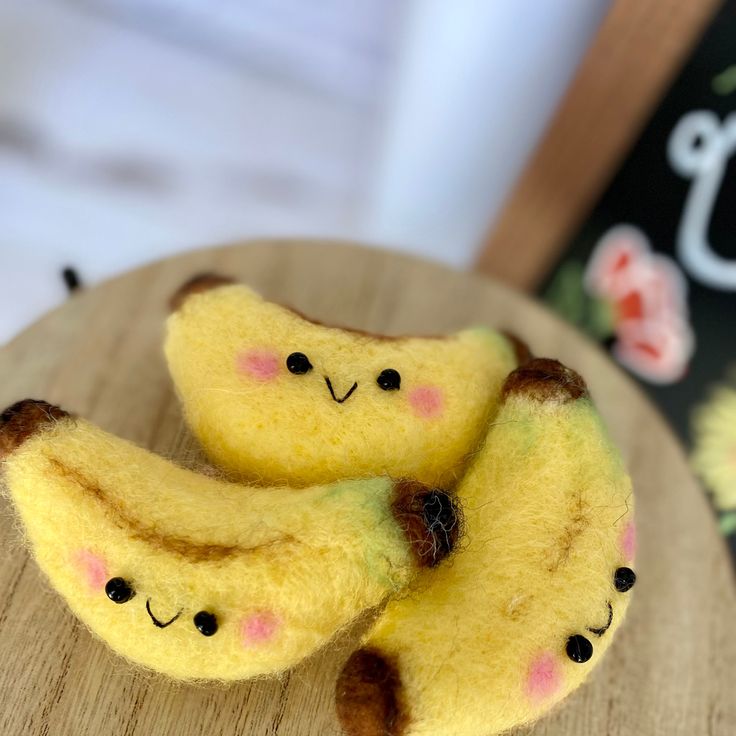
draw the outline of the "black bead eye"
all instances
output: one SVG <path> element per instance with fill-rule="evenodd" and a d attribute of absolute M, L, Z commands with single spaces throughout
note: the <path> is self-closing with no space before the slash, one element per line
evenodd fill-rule
<path fill-rule="evenodd" d="M 577 634 L 569 637 L 566 646 L 566 652 L 568 657 L 573 661 L 577 663 L 585 663 L 591 659 L 593 652 L 593 647 L 590 641 L 584 636 Z"/>
<path fill-rule="evenodd" d="M 389 368 L 382 371 L 377 378 L 376 381 L 379 387 L 385 391 L 396 390 L 400 390 L 401 377 L 398 371 Z"/>
<path fill-rule="evenodd" d="M 614 578 L 614 586 L 618 592 L 628 592 L 634 585 L 636 581 L 636 575 L 633 570 L 627 567 L 620 567 L 615 571 Z"/>
<path fill-rule="evenodd" d="M 287 369 L 292 373 L 298 375 L 307 374 L 313 367 L 306 355 L 300 352 L 294 352 L 289 355 L 286 361 Z"/>
<path fill-rule="evenodd" d="M 193 621 L 196 628 L 203 635 L 209 637 L 215 634 L 218 629 L 217 617 L 213 614 L 205 611 L 201 611 L 194 615 Z"/>
<path fill-rule="evenodd" d="M 110 600 L 117 604 L 122 604 L 127 602 L 134 597 L 135 592 L 131 585 L 126 580 L 121 577 L 114 577 L 107 582 L 105 586 L 105 593 Z"/>

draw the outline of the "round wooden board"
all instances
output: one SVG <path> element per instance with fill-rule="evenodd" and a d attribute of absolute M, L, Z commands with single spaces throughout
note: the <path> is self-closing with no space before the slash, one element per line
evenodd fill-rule
<path fill-rule="evenodd" d="M 574 736 L 602 734 L 730 735 L 736 733 L 736 638 L 729 632 L 736 610 L 735 589 L 728 557 L 706 503 L 670 430 L 637 388 L 600 351 L 531 300 L 484 279 L 398 255 L 346 245 L 288 241 L 251 244 L 193 252 L 135 271 L 75 297 L 22 334 L 0 352 L 0 406 L 25 397 L 43 398 L 85 416 L 108 430 L 175 459 L 191 459 L 195 446 L 184 426 L 162 355 L 161 344 L 168 295 L 189 276 L 208 269 L 232 275 L 318 319 L 388 333 L 435 333 L 480 323 L 511 329 L 529 342 L 535 354 L 559 358 L 582 372 L 630 467 L 636 490 L 640 541 L 637 568 L 640 580 L 628 619 L 609 655 L 588 683 L 546 719 L 523 733 Z M 0 569 L 0 733 L 10 736 L 111 734 L 171 736 L 218 735 L 327 736 L 340 733 L 332 703 L 335 676 L 350 647 L 344 639 L 282 678 L 223 687 L 183 686 L 133 669 L 87 632 L 51 591 L 23 548 L 7 502 L 3 502 L 0 531 L 4 563 Z"/>

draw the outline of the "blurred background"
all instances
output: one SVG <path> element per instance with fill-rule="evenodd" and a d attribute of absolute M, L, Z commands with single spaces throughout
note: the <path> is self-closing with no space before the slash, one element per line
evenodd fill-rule
<path fill-rule="evenodd" d="M 8 284 L 0 293 L 0 342 L 65 297 L 61 269 L 72 265 L 87 284 L 177 251 L 251 237 L 291 235 L 359 239 L 417 253 L 458 266 L 471 264 L 490 222 L 545 127 L 606 10 L 609 0 L 457 0 L 94 0 L 4 0 L 0 5 L 0 266 Z"/>
<path fill-rule="evenodd" d="M 662 408 L 686 445 L 736 550 L 736 0 L 162 0 L 1 0 L 0 5 L 0 269 L 6 279 L 0 293 L 0 345 L 77 289 L 175 252 L 258 237 L 287 236 L 358 240 L 481 271 L 534 294 L 608 350 Z"/>

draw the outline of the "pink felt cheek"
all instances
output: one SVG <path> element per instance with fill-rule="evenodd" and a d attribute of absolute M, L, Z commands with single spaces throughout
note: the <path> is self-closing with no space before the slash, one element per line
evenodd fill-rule
<path fill-rule="evenodd" d="M 245 350 L 239 354 L 236 359 L 236 367 L 239 373 L 248 375 L 260 381 L 270 381 L 277 377 L 281 368 L 281 362 L 278 354 L 272 350 L 261 348 Z"/>
<path fill-rule="evenodd" d="M 442 414 L 444 407 L 444 394 L 440 388 L 433 386 L 421 386 L 411 390 L 408 396 L 408 400 L 413 411 L 418 417 L 429 419 L 437 417 Z"/>
<path fill-rule="evenodd" d="M 633 561 L 636 553 L 636 528 L 633 520 L 628 522 L 622 531 L 619 542 L 620 549 L 624 557 L 628 561 Z"/>
<path fill-rule="evenodd" d="M 241 638 L 244 647 L 249 647 L 264 643 L 273 638 L 281 625 L 281 621 L 275 614 L 270 611 L 260 611 L 243 619 L 240 626 Z"/>
<path fill-rule="evenodd" d="M 79 549 L 72 556 L 73 563 L 83 576 L 87 584 L 91 590 L 96 592 L 104 588 L 109 578 L 107 566 L 103 558 L 85 549 Z"/>
<path fill-rule="evenodd" d="M 562 673 L 560 665 L 552 653 L 544 651 L 533 660 L 528 671 L 525 689 L 529 699 L 536 703 L 540 703 L 554 695 L 560 689 L 562 682 Z"/>

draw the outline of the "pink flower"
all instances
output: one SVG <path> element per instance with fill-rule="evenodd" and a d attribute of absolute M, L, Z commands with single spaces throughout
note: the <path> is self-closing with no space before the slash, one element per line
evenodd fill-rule
<path fill-rule="evenodd" d="M 626 225 L 618 225 L 609 230 L 597 244 L 586 269 L 584 280 L 585 287 L 590 294 L 611 304 L 617 340 L 613 348 L 613 353 L 619 361 L 641 377 L 653 383 L 672 383 L 682 378 L 694 351 L 694 336 L 689 322 L 686 296 L 687 284 L 677 264 L 668 257 L 652 252 L 648 239 L 640 229 Z"/>

